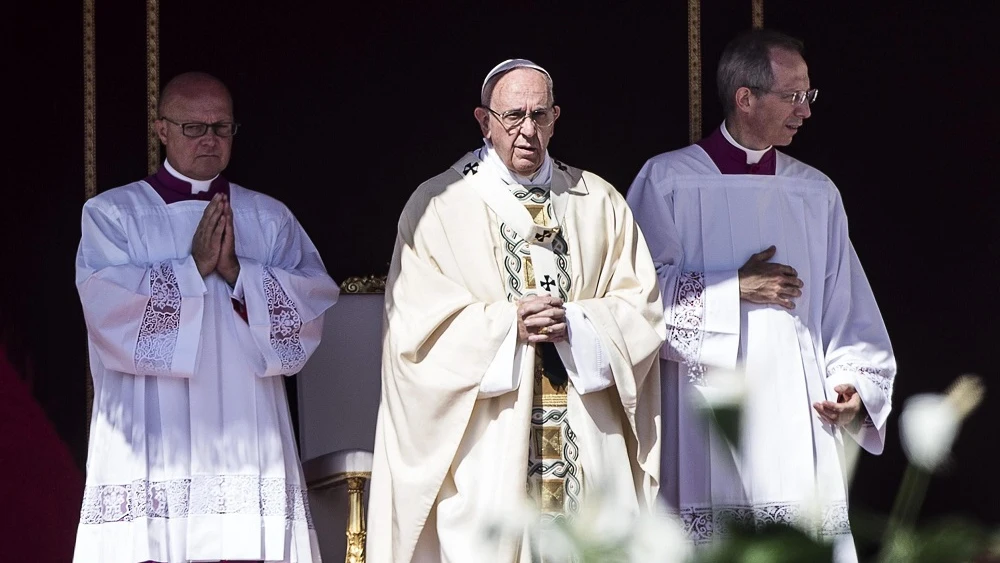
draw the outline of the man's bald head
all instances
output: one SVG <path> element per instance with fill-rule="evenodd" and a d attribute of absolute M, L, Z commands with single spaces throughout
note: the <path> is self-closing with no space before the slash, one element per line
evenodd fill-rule
<path fill-rule="evenodd" d="M 217 97 L 221 96 L 228 101 L 231 114 L 232 110 L 232 98 L 228 89 L 222 81 L 209 74 L 202 72 L 186 72 L 171 79 L 164 87 L 161 93 L 157 110 L 160 116 L 169 110 L 170 105 L 182 99 L 190 100 L 205 97 Z"/>
<path fill-rule="evenodd" d="M 222 172 L 229 163 L 233 139 L 232 134 L 236 129 L 232 107 L 232 99 L 227 87 L 217 78 L 201 72 L 189 72 L 177 76 L 168 82 L 163 90 L 158 107 L 159 117 L 155 123 L 156 133 L 165 147 L 167 160 L 174 169 L 184 176 L 197 180 L 210 180 Z M 199 126 L 204 133 L 197 136 L 184 134 L 185 126 L 197 133 Z"/>

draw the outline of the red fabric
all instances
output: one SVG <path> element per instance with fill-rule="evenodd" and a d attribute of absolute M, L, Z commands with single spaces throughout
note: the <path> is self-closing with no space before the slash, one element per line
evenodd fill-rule
<path fill-rule="evenodd" d="M 84 483 L 83 476 L 75 465 L 68 449 L 59 437 L 40 405 L 35 401 L 27 385 L 8 360 L 5 347 L 0 342 L 0 536 L 4 561 L 43 563 L 65 563 L 72 560 Z"/>
<path fill-rule="evenodd" d="M 244 321 L 248 323 L 248 316 L 247 311 L 245 305 L 241 302 L 234 298 L 231 298 L 232 304 L 234 309 L 237 313 Z"/>

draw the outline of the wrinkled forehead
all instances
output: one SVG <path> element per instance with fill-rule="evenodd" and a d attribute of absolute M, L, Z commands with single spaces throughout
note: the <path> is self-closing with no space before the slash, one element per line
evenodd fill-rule
<path fill-rule="evenodd" d="M 799 53 L 779 48 L 773 48 L 770 53 L 771 66 L 774 79 L 773 88 L 778 89 L 784 88 L 807 87 L 809 83 L 808 67 L 804 59 Z"/>
<path fill-rule="evenodd" d="M 497 103 L 505 102 L 522 104 L 526 102 L 531 104 L 544 105 L 549 103 L 548 98 L 549 94 L 548 83 L 545 76 L 542 72 L 528 68 L 518 68 L 508 72 L 501 77 L 494 88 L 492 98 Z"/>

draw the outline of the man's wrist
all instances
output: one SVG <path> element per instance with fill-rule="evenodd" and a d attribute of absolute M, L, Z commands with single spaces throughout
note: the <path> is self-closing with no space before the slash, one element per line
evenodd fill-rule
<path fill-rule="evenodd" d="M 234 287 L 238 279 L 241 269 L 237 259 L 235 267 L 226 271 L 219 271 L 220 274 L 231 287 Z"/>
<path fill-rule="evenodd" d="M 195 264 L 200 276 L 204 278 L 211 274 L 213 271 L 213 269 L 203 265 L 199 263 L 196 258 Z"/>

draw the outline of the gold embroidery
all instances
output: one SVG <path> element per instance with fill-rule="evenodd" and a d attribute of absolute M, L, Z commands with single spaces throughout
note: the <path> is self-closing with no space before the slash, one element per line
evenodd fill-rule
<path fill-rule="evenodd" d="M 548 216 L 546 212 L 546 206 L 543 204 L 525 204 L 525 206 L 532 218 L 535 225 L 544 226 L 548 225 Z"/>
<path fill-rule="evenodd" d="M 563 513 L 565 510 L 564 483 L 565 479 L 553 478 L 549 479 L 543 478 L 541 484 L 541 509 L 543 512 L 558 513 Z"/>
<path fill-rule="evenodd" d="M 539 346 L 535 351 L 531 428 L 529 436 L 529 466 L 526 490 L 546 518 L 578 512 L 582 483 L 581 478 L 583 469 L 579 457 L 579 449 L 568 418 L 568 382 L 554 386 L 546 375 L 543 363 L 543 347 Z M 563 244 L 557 248 L 554 244 L 559 232 L 548 193 L 538 193 L 533 190 L 518 197 L 535 224 L 525 240 L 505 228 L 501 231 L 510 257 L 520 268 L 509 268 L 511 285 L 523 280 L 523 290 L 515 286 L 509 288 L 512 301 L 542 286 L 530 255 L 531 244 L 554 245 L 552 250 L 556 255 L 560 279 L 568 273 L 564 262 L 559 266 L 558 259 L 566 252 Z M 544 195 L 545 203 L 524 200 Z M 560 283 L 545 275 L 544 285 Z"/>
<path fill-rule="evenodd" d="M 562 429 L 558 426 L 552 427 L 535 428 L 536 439 L 538 442 L 540 455 L 544 459 L 560 459 L 562 455 Z"/>
<path fill-rule="evenodd" d="M 567 407 L 567 390 L 566 386 L 561 386 L 557 387 L 553 386 L 549 378 L 544 376 L 544 369 L 542 356 L 540 352 L 541 348 L 536 347 L 536 357 L 534 375 L 534 392 L 533 405 L 538 407 L 553 408 L 563 408 Z"/>

